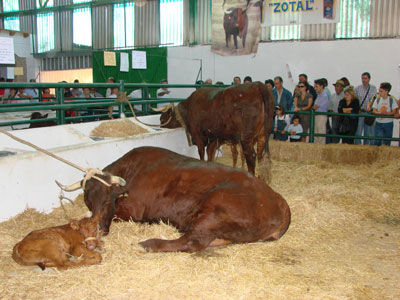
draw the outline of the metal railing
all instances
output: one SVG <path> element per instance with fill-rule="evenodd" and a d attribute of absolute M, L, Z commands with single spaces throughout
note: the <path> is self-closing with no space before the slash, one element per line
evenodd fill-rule
<path fill-rule="evenodd" d="M 155 106 L 159 103 L 182 102 L 187 98 L 158 98 L 150 96 L 150 91 L 163 87 L 172 88 L 198 88 L 205 85 L 161 84 L 144 84 L 128 83 L 121 81 L 118 83 L 93 83 L 89 84 L 83 83 L 78 84 L 66 83 L 0 83 L 0 89 L 17 89 L 24 88 L 35 89 L 39 91 L 38 96 L 32 99 L 29 99 L 29 103 L 7 103 L 8 100 L 25 102 L 29 98 L 5 98 L 0 105 L 0 118 L 2 113 L 15 112 L 26 112 L 28 118 L 28 113 L 38 111 L 55 111 L 55 117 L 47 118 L 46 121 L 54 121 L 59 125 L 63 124 L 93 120 L 106 119 L 109 117 L 108 112 L 108 107 L 113 106 L 118 106 L 118 111 L 113 111 L 113 117 L 118 117 L 122 114 L 128 116 L 132 116 L 128 103 L 120 102 L 116 102 L 114 98 L 99 97 L 93 98 L 88 98 L 81 96 L 80 98 L 70 97 L 66 97 L 64 94 L 65 89 L 74 88 L 87 88 L 104 89 L 117 87 L 119 91 L 123 92 L 129 89 L 141 89 L 142 98 L 127 99 L 132 105 L 142 105 L 142 110 L 135 110 L 135 114 L 139 115 L 147 115 L 156 113 L 149 108 Z M 43 119 L 33 120 L 25 119 L 21 120 L 0 121 L 0 126 L 8 126 L 43 122 Z M 54 97 L 50 99 L 42 97 L 42 90 L 45 88 L 55 89 Z M 73 116 L 67 116 L 65 111 L 70 111 L 79 112 L 79 115 Z M 45 102 L 42 100 L 51 100 Z"/>
<path fill-rule="evenodd" d="M 372 116 L 378 118 L 389 118 L 393 119 L 393 116 L 375 114 L 363 113 L 355 114 L 345 113 L 323 112 L 316 112 L 314 109 L 309 111 L 289 111 L 285 113 L 290 114 L 296 115 L 297 114 L 301 115 L 302 114 L 310 116 L 310 126 L 309 133 L 302 133 L 296 135 L 305 136 L 309 136 L 309 142 L 313 144 L 315 136 L 316 137 L 339 138 L 370 140 L 382 140 L 399 141 L 400 143 L 400 138 L 387 138 L 371 136 L 355 136 L 335 134 L 327 134 L 315 133 L 315 117 L 318 115 L 327 115 L 328 117 L 333 116 L 361 117 L 370 117 Z"/>
<path fill-rule="evenodd" d="M 73 88 L 89 88 L 104 89 L 118 87 L 119 91 L 125 91 L 128 89 L 141 89 L 142 98 L 127 99 L 132 105 L 142 105 L 142 110 L 135 110 L 135 114 L 139 116 L 144 115 L 157 114 L 149 108 L 160 103 L 182 102 L 187 98 L 158 98 L 150 96 L 150 90 L 155 90 L 162 87 L 173 88 L 199 88 L 208 85 L 195 84 L 191 85 L 181 84 L 148 84 L 126 83 L 124 80 L 117 83 L 93 83 L 89 84 L 83 83 L 78 84 L 66 83 L 0 83 L 0 89 L 11 88 L 26 88 L 37 89 L 39 93 L 38 97 L 33 99 L 38 101 L 35 103 L 16 103 L 6 104 L 2 103 L 0 106 L 0 118 L 2 113 L 16 112 L 55 111 L 55 117 L 45 119 L 47 121 L 54 121 L 59 125 L 69 123 L 90 121 L 91 120 L 108 119 L 108 107 L 113 106 L 118 106 L 118 111 L 113 111 L 113 117 L 118 117 L 122 114 L 128 117 L 133 116 L 127 103 L 114 101 L 117 99 L 104 97 L 98 98 L 76 98 L 72 97 L 66 98 L 64 95 L 64 89 Z M 400 138 L 386 138 L 371 136 L 354 136 L 334 134 L 323 134 L 315 133 L 315 117 L 318 115 L 337 116 L 364 117 L 370 117 L 371 115 L 366 113 L 356 114 L 326 112 L 318 112 L 311 110 L 309 111 L 288 111 L 287 114 L 306 114 L 310 115 L 310 128 L 309 133 L 303 133 L 298 135 L 303 136 L 309 136 L 309 142 L 313 143 L 315 137 L 341 138 L 400 141 Z M 9 126 L 42 122 L 44 119 L 31 120 L 29 119 L 20 120 L 0 121 L 0 126 Z M 43 102 L 41 90 L 47 88 L 55 89 L 54 99 L 51 101 Z M 77 116 L 66 116 L 65 111 L 84 112 Z M 376 117 L 394 118 L 393 116 L 381 115 L 372 115 Z M 225 85 L 221 87 L 226 87 L 229 85 Z"/>

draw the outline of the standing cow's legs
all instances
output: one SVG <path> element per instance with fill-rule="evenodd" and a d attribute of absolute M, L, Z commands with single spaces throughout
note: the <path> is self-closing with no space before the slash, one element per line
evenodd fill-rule
<path fill-rule="evenodd" d="M 237 50 L 238 48 L 237 35 L 234 34 L 233 37 L 234 41 L 234 45 Z"/>
<path fill-rule="evenodd" d="M 235 169 L 237 165 L 238 155 L 237 145 L 235 144 L 231 144 L 230 146 L 231 150 L 233 163 L 233 166 Z"/>
<path fill-rule="evenodd" d="M 229 34 L 226 32 L 225 31 L 226 37 L 226 45 L 227 49 L 229 45 L 230 34 Z"/>
<path fill-rule="evenodd" d="M 265 148 L 265 141 L 266 143 L 265 135 L 259 135 L 257 139 L 257 159 L 258 163 L 260 163 L 263 157 L 263 155 Z"/>
<path fill-rule="evenodd" d="M 247 33 L 247 29 L 246 28 L 246 32 L 243 33 L 242 40 L 242 45 L 244 49 L 245 47 Z"/>
<path fill-rule="evenodd" d="M 208 139 L 204 137 L 198 132 L 194 132 L 192 135 L 193 139 L 193 144 L 195 144 L 197 146 L 200 159 L 200 160 L 204 161 L 205 155 L 205 146 L 207 143 Z"/>
<path fill-rule="evenodd" d="M 247 167 L 248 165 L 248 170 L 251 174 L 255 175 L 255 170 L 256 154 L 254 148 L 254 144 L 251 142 L 241 142 L 243 152 L 246 159 Z"/>
<path fill-rule="evenodd" d="M 206 148 L 207 156 L 207 161 L 209 162 L 214 161 L 215 156 L 217 148 L 218 148 L 219 144 L 218 145 L 218 140 L 214 140 L 208 144 Z"/>

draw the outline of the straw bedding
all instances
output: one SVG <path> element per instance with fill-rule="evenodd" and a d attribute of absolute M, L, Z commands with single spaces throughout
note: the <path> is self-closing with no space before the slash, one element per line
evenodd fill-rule
<path fill-rule="evenodd" d="M 0 299 L 119 299 L 167 300 L 200 299 L 272 299 L 322 299 L 327 300 L 352 299 L 400 299 L 400 199 L 397 191 L 400 184 L 400 149 L 393 147 L 372 147 L 340 145 L 328 146 L 276 142 L 271 144 L 272 164 L 272 177 L 271 186 L 287 200 L 292 212 L 292 223 L 287 233 L 279 241 L 238 245 L 208 249 L 196 254 L 178 253 L 146 253 L 136 244 L 140 241 L 155 237 L 172 239 L 179 236 L 176 230 L 167 224 L 151 225 L 128 222 L 114 222 L 109 235 L 105 239 L 105 251 L 100 265 L 79 268 L 60 272 L 54 269 L 47 269 L 44 273 L 37 267 L 25 267 L 17 265 L 11 258 L 12 247 L 29 232 L 35 229 L 62 224 L 67 222 L 61 209 L 55 209 L 51 214 L 47 215 L 28 209 L 22 214 L 0 224 Z M 75 201 L 75 205 L 65 205 L 71 217 L 81 218 L 88 212 L 80 195 Z M 230 164 L 231 160 L 229 151 L 225 148 L 220 162 Z M 343 164 L 338 156 L 343 157 Z"/>
<path fill-rule="evenodd" d="M 118 120 L 114 120 L 101 123 L 100 125 L 91 131 L 90 136 L 97 137 L 124 137 L 149 132 L 146 129 L 134 123 L 127 119 L 122 119 Z"/>

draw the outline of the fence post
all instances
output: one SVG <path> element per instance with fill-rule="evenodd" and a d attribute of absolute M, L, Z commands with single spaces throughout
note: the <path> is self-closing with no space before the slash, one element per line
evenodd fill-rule
<path fill-rule="evenodd" d="M 64 104 L 64 91 L 63 93 L 64 88 L 58 87 L 60 88 L 56 88 L 56 100 L 57 104 L 62 105 Z M 67 123 L 65 121 L 65 116 L 64 109 L 57 109 L 56 111 L 57 121 L 58 125 Z"/>
<path fill-rule="evenodd" d="M 149 100 L 149 89 L 148 87 L 144 87 L 142 91 L 142 96 L 143 100 Z M 142 106 L 142 110 L 143 110 L 145 115 L 147 115 L 149 113 L 150 109 L 150 104 L 143 104 Z"/>
<path fill-rule="evenodd" d="M 309 142 L 312 143 L 314 142 L 314 136 L 315 120 L 315 113 L 314 109 L 311 109 L 310 112 L 310 129 Z"/>
<path fill-rule="evenodd" d="M 119 114 L 120 118 L 124 118 L 125 116 L 125 103 L 121 102 L 120 101 L 118 106 L 119 110 Z M 120 92 L 124 92 L 125 88 L 124 90 L 124 80 L 120 80 L 120 85 L 119 90 Z"/>

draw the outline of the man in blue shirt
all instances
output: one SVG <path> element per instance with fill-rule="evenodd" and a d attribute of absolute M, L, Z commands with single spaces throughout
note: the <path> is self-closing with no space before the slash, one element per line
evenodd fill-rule
<path fill-rule="evenodd" d="M 292 95 L 289 90 L 283 87 L 283 82 L 282 77 L 278 76 L 274 78 L 274 82 L 275 88 L 271 89 L 274 97 L 274 107 L 278 105 L 282 105 L 282 108 L 283 106 L 285 112 L 294 110 L 293 109 L 293 99 Z"/>
<path fill-rule="evenodd" d="M 319 79 L 314 81 L 314 87 L 317 94 L 317 97 L 314 104 L 313 109 L 317 112 L 326 112 L 328 111 L 328 107 L 329 99 L 327 94 L 324 90 L 324 81 L 321 79 Z M 316 115 L 315 118 L 315 130 L 314 128 L 315 133 L 326 134 L 327 115 Z M 325 137 L 315 137 L 315 142 L 321 144 L 325 144 Z"/>

